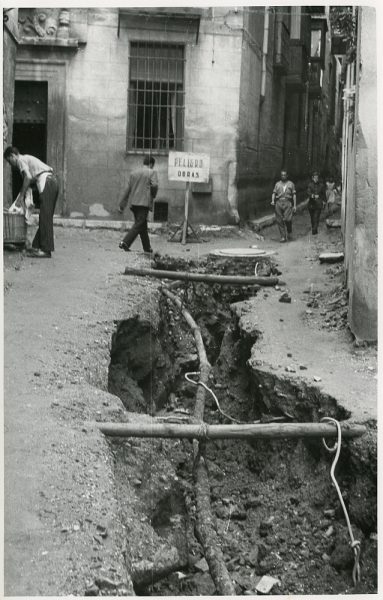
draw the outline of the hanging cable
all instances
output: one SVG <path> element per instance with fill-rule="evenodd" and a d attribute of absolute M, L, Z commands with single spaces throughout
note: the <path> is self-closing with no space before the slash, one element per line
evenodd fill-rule
<path fill-rule="evenodd" d="M 241 423 L 241 421 L 227 415 L 220 407 L 219 402 L 215 394 L 214 393 L 204 382 L 200 381 L 195 381 L 189 377 L 192 376 L 199 376 L 201 372 L 188 372 L 190 373 L 185 373 L 185 379 L 190 383 L 203 386 L 213 397 L 217 406 L 219 412 L 225 417 L 231 421 L 237 423 Z"/>
<path fill-rule="evenodd" d="M 339 486 L 335 477 L 335 469 L 340 455 L 341 447 L 341 429 L 340 424 L 337 420 L 330 417 L 325 417 L 320 420 L 336 424 L 338 437 L 333 447 L 329 447 L 326 443 L 325 439 L 323 437 L 322 440 L 323 444 L 327 451 L 331 453 L 335 452 L 335 456 L 331 468 L 330 474 L 334 485 L 338 494 L 339 498 L 345 517 L 351 541 L 351 547 L 354 553 L 354 565 L 352 575 L 354 586 L 360 581 L 360 553 L 361 549 L 359 540 L 355 540 L 352 529 L 348 513 Z"/>

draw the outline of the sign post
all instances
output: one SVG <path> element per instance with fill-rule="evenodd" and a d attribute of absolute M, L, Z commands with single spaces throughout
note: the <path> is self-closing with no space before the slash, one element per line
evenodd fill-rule
<path fill-rule="evenodd" d="M 203 154 L 196 154 L 184 152 L 169 152 L 168 173 L 168 179 L 172 181 L 186 181 L 185 200 L 185 205 L 184 220 L 180 227 L 176 230 L 171 239 L 176 235 L 182 227 L 182 244 L 185 245 L 189 226 L 197 240 L 198 237 L 188 220 L 190 195 L 190 182 L 206 183 L 209 181 L 210 159 L 209 155 Z"/>

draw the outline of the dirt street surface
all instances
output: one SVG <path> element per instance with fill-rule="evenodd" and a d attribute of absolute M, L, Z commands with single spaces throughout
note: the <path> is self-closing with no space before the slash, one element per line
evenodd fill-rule
<path fill-rule="evenodd" d="M 186 417 L 193 411 L 196 387 L 185 381 L 184 372 L 198 370 L 193 339 L 175 307 L 161 297 L 160 280 L 124 275 L 125 266 L 156 267 L 156 263 L 142 255 L 139 241 L 128 254 L 118 249 L 118 231 L 56 228 L 56 252 L 51 260 L 35 260 L 15 251 L 4 254 L 5 512 L 5 596 L 112 595 L 210 595 L 216 592 L 200 545 L 195 537 L 191 441 L 104 437 L 96 422 L 151 422 L 151 414 Z M 307 213 L 295 218 L 294 241 L 281 245 L 275 225 L 256 234 L 250 230 L 213 237 L 207 243 L 169 243 L 165 234 L 150 236 L 159 268 L 209 271 L 213 263 L 204 259 L 213 249 L 256 247 L 274 252 L 272 272 L 279 271 L 280 284 L 253 292 L 198 285 L 189 287 L 187 307 L 200 324 L 212 369 L 211 384 L 225 413 L 244 422 L 275 418 L 297 421 L 317 421 L 326 416 L 368 426 L 366 435 L 355 441 L 344 440 L 337 472 L 356 538 L 361 541 L 361 579 L 355 588 L 352 581 L 353 554 L 344 516 L 330 478 L 331 456 L 319 441 L 216 441 L 207 443 L 212 507 L 225 561 L 237 594 L 257 594 L 263 578 L 268 577 L 268 594 L 376 593 L 376 426 L 377 348 L 355 345 L 346 324 L 347 303 L 342 287 L 342 267 L 338 264 L 319 264 L 319 252 L 340 249 L 339 230 L 328 231 L 323 223 L 317 241 L 310 236 Z M 248 275 L 267 268 L 260 260 L 216 262 L 216 272 Z M 209 396 L 204 417 L 208 423 L 229 423 Z M 286 291 L 292 302 L 279 302 Z"/>

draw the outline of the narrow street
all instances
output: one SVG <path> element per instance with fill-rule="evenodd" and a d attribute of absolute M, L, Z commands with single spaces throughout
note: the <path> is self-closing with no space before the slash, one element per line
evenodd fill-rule
<path fill-rule="evenodd" d="M 138 518 L 137 481 L 138 457 L 127 480 L 131 496 L 122 507 L 114 460 L 117 452 L 98 430 L 94 422 L 149 418 L 128 413 L 118 397 L 108 392 L 108 371 L 112 336 L 116 323 L 138 316 L 142 319 L 158 321 L 158 280 L 123 275 L 125 266 L 148 266 L 151 262 L 139 252 L 139 242 L 134 243 L 132 254 L 124 254 L 118 247 L 119 235 L 116 231 L 56 228 L 56 251 L 52 260 L 34 260 L 15 252 L 5 252 L 4 342 L 5 444 L 5 595 L 82 595 L 93 586 L 93 595 L 125 595 L 134 593 L 126 558 L 127 554 L 149 559 L 134 547 L 151 534 L 145 517 Z M 240 329 L 256 329 L 260 334 L 252 348 L 249 364 L 259 377 L 263 370 L 277 379 L 288 378 L 318 391 L 318 397 L 330 399 L 323 410 L 336 404 L 351 421 L 369 426 L 366 440 L 374 436 L 376 417 L 377 355 L 374 346 L 355 347 L 350 334 L 340 318 L 331 321 L 328 302 L 340 295 L 341 271 L 338 265 L 319 264 L 319 251 L 338 249 L 340 230 L 328 231 L 322 223 L 318 239 L 314 241 L 309 233 L 307 212 L 295 218 L 294 241 L 279 245 L 276 225 L 261 231 L 264 241 L 249 230 L 197 244 L 168 243 L 164 234 L 151 236 L 152 246 L 160 255 L 198 261 L 214 249 L 248 247 L 254 244 L 263 249 L 275 251 L 274 259 L 281 273 L 280 289 L 264 288 L 254 297 L 235 305 Z M 362 439 L 358 443 L 368 469 L 375 460 L 373 446 Z M 146 448 L 147 469 L 151 472 L 158 457 L 151 455 L 150 443 L 135 441 L 132 449 Z M 374 575 L 369 571 L 369 580 L 363 575 L 361 593 L 374 591 Z M 298 576 L 293 584 L 286 579 L 279 593 L 299 592 Z M 309 578 L 304 593 L 320 593 L 320 584 Z M 291 295 L 291 304 L 278 302 L 285 289 Z M 165 443 L 163 461 L 175 458 Z M 369 540 L 367 569 L 372 569 L 371 544 Z M 322 569 L 323 558 L 315 556 L 317 570 Z M 159 550 L 160 538 L 151 544 Z M 198 587 L 193 593 L 210 593 Z M 229 407 L 235 417 L 235 402 Z"/>
<path fill-rule="evenodd" d="M 3 7 L 4 505 L 4 590 L 6 596 L 118 596 L 353 595 L 377 593 L 378 500 L 377 453 L 378 313 L 377 8 L 368 6 L 325 5 L 153 6 Z"/>

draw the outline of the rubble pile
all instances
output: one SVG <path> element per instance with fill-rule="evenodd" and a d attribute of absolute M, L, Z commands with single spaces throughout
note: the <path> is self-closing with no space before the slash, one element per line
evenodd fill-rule
<path fill-rule="evenodd" d="M 309 290 L 305 290 L 303 299 L 306 301 L 307 308 L 305 312 L 305 317 L 309 324 L 313 325 L 322 329 L 335 330 L 340 330 L 347 327 L 348 309 L 348 293 L 342 284 L 339 284 L 329 292 Z M 332 271 L 339 271 L 334 268 L 329 275 L 337 276 Z"/>

